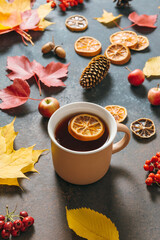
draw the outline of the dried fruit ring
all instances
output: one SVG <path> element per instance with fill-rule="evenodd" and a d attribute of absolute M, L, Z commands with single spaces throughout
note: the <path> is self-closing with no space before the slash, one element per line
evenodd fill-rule
<path fill-rule="evenodd" d="M 149 41 L 147 37 L 140 35 L 138 35 L 138 41 L 136 45 L 136 46 L 130 48 L 133 50 L 137 51 L 141 51 L 145 49 L 149 46 Z"/>
<path fill-rule="evenodd" d="M 137 34 L 135 32 L 131 31 L 120 31 L 118 32 L 117 32 L 111 35 L 110 38 L 110 42 L 113 44 L 121 44 L 125 45 L 130 48 L 135 46 L 137 44 L 138 38 Z"/>
<path fill-rule="evenodd" d="M 106 110 L 110 112 L 113 116 L 115 118 L 116 122 L 122 122 L 126 119 L 127 115 L 127 109 L 125 107 L 117 105 L 107 105 L 105 108 Z"/>
<path fill-rule="evenodd" d="M 105 130 L 105 127 L 102 121 L 96 116 L 89 114 L 83 113 L 85 114 L 79 114 L 72 118 L 68 126 L 68 130 L 71 135 L 75 138 L 82 141 L 90 141 L 95 140 L 101 137 L 103 134 Z"/>
<path fill-rule="evenodd" d="M 150 119 L 144 118 L 140 118 L 142 119 L 138 119 L 131 123 L 130 128 L 132 132 L 136 135 L 141 138 L 149 138 L 155 134 L 155 127 L 154 122 Z"/>
<path fill-rule="evenodd" d="M 129 48 L 122 44 L 111 44 L 105 51 L 104 55 L 111 61 L 111 63 L 119 65 L 122 65 L 128 62 L 129 61 L 131 56 Z"/>
<path fill-rule="evenodd" d="M 82 37 L 80 37 L 75 43 L 75 50 L 77 53 L 78 54 L 82 56 L 90 57 L 98 55 L 101 51 L 101 43 L 96 39 L 92 37 L 86 36 Z"/>
<path fill-rule="evenodd" d="M 86 30 L 88 26 L 88 22 L 86 18 L 84 16 L 80 15 L 73 15 L 66 19 L 65 24 L 68 29 L 72 31 L 82 31 Z"/>

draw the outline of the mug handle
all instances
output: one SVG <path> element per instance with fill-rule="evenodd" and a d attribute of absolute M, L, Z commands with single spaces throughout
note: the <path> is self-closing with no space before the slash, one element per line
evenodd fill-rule
<path fill-rule="evenodd" d="M 113 144 L 112 154 L 116 153 L 116 152 L 120 151 L 127 146 L 130 140 L 130 131 L 126 125 L 119 123 L 117 123 L 117 132 L 124 132 L 125 134 L 123 138 L 119 141 L 117 143 Z"/>

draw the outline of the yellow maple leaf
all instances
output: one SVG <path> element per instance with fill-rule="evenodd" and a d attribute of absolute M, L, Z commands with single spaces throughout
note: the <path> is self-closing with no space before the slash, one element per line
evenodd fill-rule
<path fill-rule="evenodd" d="M 106 25 L 115 21 L 121 17 L 124 15 L 121 15 L 121 14 L 117 16 L 112 16 L 114 15 L 110 12 L 105 11 L 107 10 L 103 10 L 103 12 L 102 17 L 94 18 L 99 22 L 105 24 L 106 24 Z"/>
<path fill-rule="evenodd" d="M 14 185 L 19 186 L 19 184 L 17 178 L 27 178 L 27 176 L 23 173 L 30 172 L 37 172 L 37 171 L 34 167 L 34 165 L 38 160 L 40 156 L 45 150 L 33 150 L 34 146 L 33 146 L 26 148 L 21 148 L 17 150 L 14 150 L 13 146 L 14 140 L 17 135 L 17 134 L 14 130 L 14 126 L 15 118 L 11 123 L 3 127 L 0 127 L 0 184 L 10 185 Z"/>
<path fill-rule="evenodd" d="M 89 240 L 94 240 L 92 239 L 101 240 L 119 240 L 119 234 L 117 230 L 117 229 L 112 221 L 104 215 L 88 208 L 84 208 L 74 209 L 68 210 L 66 207 L 66 215 L 68 223 L 69 228 L 71 229 L 78 235 Z"/>
<path fill-rule="evenodd" d="M 154 57 L 147 60 L 147 62 L 146 62 L 144 67 L 143 70 L 144 75 L 149 78 L 149 77 L 160 76 L 160 56 L 156 56 L 158 57 Z"/>
<path fill-rule="evenodd" d="M 30 10 L 31 8 L 31 1 L 29 0 L 15 0 L 12 2 L 11 3 L 6 1 L 7 0 L 0 0 L 0 12 L 6 13 L 10 13 L 14 11 L 21 12 L 25 12 L 23 11 Z"/>

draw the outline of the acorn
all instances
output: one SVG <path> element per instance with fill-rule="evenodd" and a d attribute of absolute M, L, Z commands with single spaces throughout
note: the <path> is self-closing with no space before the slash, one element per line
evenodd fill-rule
<path fill-rule="evenodd" d="M 41 50 L 43 54 L 50 53 L 48 52 L 53 51 L 57 56 L 61 58 L 65 58 L 66 57 L 66 53 L 64 49 L 59 45 L 55 45 L 54 40 L 52 37 L 52 42 L 49 42 L 44 45 L 43 45 Z"/>

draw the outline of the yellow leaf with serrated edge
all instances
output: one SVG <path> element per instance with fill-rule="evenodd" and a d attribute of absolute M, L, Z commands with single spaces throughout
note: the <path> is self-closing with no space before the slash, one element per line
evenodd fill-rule
<path fill-rule="evenodd" d="M 105 11 L 107 10 L 103 10 L 103 12 L 102 17 L 94 18 L 101 23 L 106 24 L 108 24 L 118 19 L 124 15 L 121 15 L 121 14 L 117 16 L 112 16 L 114 15 L 110 12 Z"/>
<path fill-rule="evenodd" d="M 0 12 L 6 13 L 10 13 L 14 11 L 21 12 L 23 12 L 31 9 L 31 1 L 29 0 L 15 0 L 12 2 L 11 3 L 5 0 L 0 0 Z"/>
<path fill-rule="evenodd" d="M 119 240 L 119 234 L 117 230 L 117 229 L 112 221 L 104 215 L 88 208 L 84 208 L 74 209 L 68 210 L 66 207 L 66 216 L 69 228 L 71 229 L 79 236 L 89 240 Z"/>
<path fill-rule="evenodd" d="M 51 7 L 51 2 L 49 3 L 38 6 L 40 7 L 37 9 L 40 20 L 40 22 L 38 24 L 36 29 L 33 30 L 37 31 L 42 31 L 47 27 L 52 24 L 54 23 L 52 22 L 50 22 L 44 19 L 53 9 Z"/>
<path fill-rule="evenodd" d="M 149 77 L 147 78 L 154 76 L 152 77 L 160 76 L 160 56 L 156 56 L 158 57 L 154 57 L 149 59 L 148 60 L 145 64 L 144 69 L 143 67 L 143 72 L 146 77 Z"/>
<path fill-rule="evenodd" d="M 40 156 L 45 150 L 33 150 L 34 146 L 33 146 L 26 148 L 21 148 L 17 150 L 14 150 L 13 145 L 15 138 L 17 134 L 14 130 L 14 124 L 15 118 L 11 123 L 3 127 L 0 127 L 0 185 L 11 185 L 20 186 L 17 179 L 20 178 L 27 178 L 27 176 L 23 173 L 30 172 L 37 172 L 37 171 L 34 167 L 34 165 L 38 160 Z"/>

